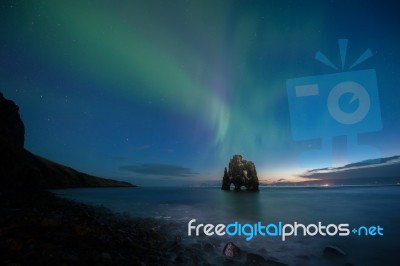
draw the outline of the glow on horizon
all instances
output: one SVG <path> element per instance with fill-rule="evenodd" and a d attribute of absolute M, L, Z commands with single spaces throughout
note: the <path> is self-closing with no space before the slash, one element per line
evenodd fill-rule
<path fill-rule="evenodd" d="M 311 178 L 300 176 L 307 172 L 307 170 L 312 170 L 307 168 L 293 167 L 291 168 L 283 168 L 270 170 L 266 169 L 258 169 L 258 177 L 260 182 L 264 184 L 268 184 L 291 183 L 299 183 L 307 181 L 316 181 L 321 180 L 316 178 Z"/>

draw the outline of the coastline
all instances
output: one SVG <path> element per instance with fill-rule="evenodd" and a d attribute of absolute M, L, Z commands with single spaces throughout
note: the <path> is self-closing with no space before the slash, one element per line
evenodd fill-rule
<path fill-rule="evenodd" d="M 329 239 L 297 237 L 284 242 L 274 238 L 258 238 L 246 243 L 243 238 L 229 237 L 208 237 L 201 233 L 198 237 L 187 237 L 186 223 L 180 223 L 176 219 L 138 218 L 131 217 L 157 217 L 148 213 L 148 216 L 137 216 L 138 212 L 137 205 L 130 205 L 133 212 L 127 214 L 121 209 L 114 209 L 106 204 L 93 205 L 84 201 L 77 201 L 58 196 L 51 192 L 42 190 L 14 190 L 1 188 L 0 193 L 0 250 L 2 255 L 0 265 L 30 265 L 34 264 L 47 265 L 252 265 L 339 265 L 378 265 L 382 263 L 386 265 L 396 265 L 398 258 L 395 238 L 389 234 L 382 238 L 367 238 Z M 269 209 L 268 217 L 276 216 L 291 221 L 288 217 L 272 212 L 268 205 L 278 206 L 278 201 L 290 208 L 290 197 L 281 197 L 269 190 L 267 204 L 260 202 L 263 208 Z M 236 257 L 228 257 L 223 248 L 232 241 L 240 250 L 240 255 Z M 193 215 L 200 222 L 218 222 L 223 220 L 203 210 L 205 217 Z M 248 195 L 261 195 L 245 193 L 219 193 L 225 199 L 243 195 L 239 199 L 245 203 Z M 396 227 L 396 222 L 381 224 L 388 233 Z M 145 193 L 152 198 L 151 190 L 135 191 L 136 199 Z M 378 204 L 383 204 L 389 195 L 397 196 L 397 189 L 385 194 L 384 201 L 380 199 Z M 364 251 L 373 246 L 376 253 L 365 255 Z M 326 198 L 336 198 L 329 193 L 324 195 L 319 201 L 324 202 Z M 304 199 L 299 201 L 301 193 L 291 199 L 304 204 Z M 135 198 L 121 196 L 129 202 L 135 202 Z M 307 223 L 299 214 L 292 212 L 294 216 Z M 258 213 L 257 217 L 266 222 L 270 221 Z M 199 207 L 195 202 L 191 202 L 190 208 Z M 165 209 L 169 201 L 162 198 Z M 335 213 L 335 205 L 330 205 L 329 209 Z M 283 195 L 290 195 L 286 189 L 282 189 Z M 147 204 L 146 209 L 152 209 L 155 205 Z M 120 189 L 130 192 L 123 188 L 113 188 L 114 193 Z M 369 218 L 365 221 L 368 225 L 373 224 Z M 185 194 L 179 194 L 181 199 L 185 201 Z M 343 210 L 343 217 L 351 217 Z M 210 191 L 197 191 L 201 195 Z M 354 212 L 358 208 L 351 208 L 348 212 Z M 192 196 L 195 191 L 185 191 Z M 237 213 L 231 213 L 231 217 L 237 217 Z M 174 190 L 164 191 L 169 195 Z M 362 193 L 366 198 L 370 198 L 367 193 Z M 202 201 L 203 206 L 212 206 Z M 333 219 L 324 216 L 329 222 Z M 356 190 L 354 195 L 361 195 Z M 392 218 L 398 217 L 393 213 Z"/>
<path fill-rule="evenodd" d="M 195 240 L 187 242 L 185 237 L 186 229 L 176 222 L 153 218 L 138 218 L 122 213 L 116 213 L 105 207 L 91 205 L 60 197 L 49 191 L 41 190 L 22 190 L 0 189 L 0 250 L 2 254 L 0 265 L 150 265 L 247 265 L 252 264 L 261 265 L 288 266 L 275 258 L 267 255 L 265 249 L 262 255 L 252 253 L 244 247 L 239 246 L 240 256 L 232 256 L 225 254 L 225 246 L 229 243 L 202 235 Z"/>
<path fill-rule="evenodd" d="M 105 188 L 97 189 L 86 188 L 78 189 L 69 189 L 56 192 L 63 197 L 94 205 L 101 205 L 119 213 L 127 213 L 134 217 L 154 217 L 159 223 L 170 222 L 178 225 L 177 234 L 168 237 L 182 236 L 181 245 L 192 248 L 196 254 L 203 254 L 209 263 L 216 265 L 222 265 L 227 261 L 236 265 L 248 265 L 247 255 L 251 253 L 262 256 L 266 260 L 293 265 L 338 265 L 336 259 L 327 256 L 325 250 L 334 245 L 346 254 L 337 258 L 341 265 L 381 265 L 395 265 L 398 260 L 395 232 L 399 215 L 392 212 L 389 202 L 397 204 L 400 200 L 398 186 L 352 187 L 280 187 L 262 188 L 258 193 L 229 191 L 222 191 L 217 187 L 198 188 L 168 187 L 140 187 L 133 189 Z M 292 224 L 296 222 L 304 224 L 316 224 L 320 221 L 322 225 L 347 223 L 353 226 L 368 226 L 379 225 L 384 228 L 385 237 L 358 237 L 352 234 L 347 237 L 302 236 L 290 237 L 284 242 L 278 237 L 267 237 L 257 236 L 247 242 L 244 236 L 204 236 L 201 230 L 199 236 L 188 236 L 188 221 L 195 219 L 194 225 L 205 224 L 229 224 L 237 221 L 242 224 L 260 221 L 264 224 L 281 222 Z M 231 259 L 223 255 L 224 246 L 231 241 L 241 249 L 241 258 Z M 375 252 L 366 254 L 365 251 L 372 248 Z M 260 257 L 260 264 L 267 265 Z M 208 252 L 209 246 L 214 251 Z"/>
<path fill-rule="evenodd" d="M 204 255 L 192 248 L 181 246 L 180 241 L 182 237 L 178 234 L 174 235 L 177 228 L 175 224 L 144 218 L 132 218 L 126 215 L 114 213 L 104 207 L 92 206 L 57 197 L 50 192 L 42 191 L 5 190 L 0 192 L 1 219 L 0 224 L 0 250 L 3 250 L 2 261 L 5 265 L 31 265 L 32 263 L 44 265 L 159 265 L 194 264 L 207 264 Z"/>

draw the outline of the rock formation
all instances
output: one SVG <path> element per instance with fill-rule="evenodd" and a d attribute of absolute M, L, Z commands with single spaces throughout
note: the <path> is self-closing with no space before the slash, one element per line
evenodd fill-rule
<path fill-rule="evenodd" d="M 21 188 L 38 189 L 80 187 L 104 187 L 113 186 L 118 187 L 122 186 L 127 187 L 133 185 L 129 183 L 100 178 L 79 172 L 71 168 L 53 162 L 33 154 L 24 149 L 24 137 L 25 133 L 24 126 L 19 114 L 19 107 L 12 101 L 6 99 L 0 92 L 0 188 Z"/>
<path fill-rule="evenodd" d="M 244 160 L 241 155 L 234 155 L 230 161 L 228 169 L 225 167 L 222 185 L 221 190 L 229 190 L 232 183 L 236 190 L 240 190 L 242 186 L 245 186 L 248 190 L 253 191 L 258 191 L 259 183 L 257 175 L 256 168 L 253 162 Z"/>

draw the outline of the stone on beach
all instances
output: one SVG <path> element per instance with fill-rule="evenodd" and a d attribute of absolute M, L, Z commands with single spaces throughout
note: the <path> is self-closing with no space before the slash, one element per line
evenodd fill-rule
<path fill-rule="evenodd" d="M 225 246 L 223 250 L 223 255 L 229 258 L 235 258 L 240 257 L 240 253 L 241 253 L 240 249 L 233 243 L 232 242 L 228 242 Z"/>
<path fill-rule="evenodd" d="M 325 248 L 323 252 L 324 257 L 328 258 L 329 259 L 340 259 L 345 257 L 346 255 L 346 254 L 343 250 L 338 247 L 331 245 L 330 245 L 326 247 Z"/>

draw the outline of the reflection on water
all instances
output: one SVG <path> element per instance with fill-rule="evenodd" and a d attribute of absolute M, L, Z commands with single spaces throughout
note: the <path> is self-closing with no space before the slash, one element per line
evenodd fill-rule
<path fill-rule="evenodd" d="M 252 222 L 257 221 L 260 217 L 264 217 L 264 214 L 262 212 L 261 197 L 259 192 L 240 191 L 221 191 L 222 203 L 221 207 L 225 216 L 225 222 L 232 222 L 232 219 L 243 222 Z"/>

